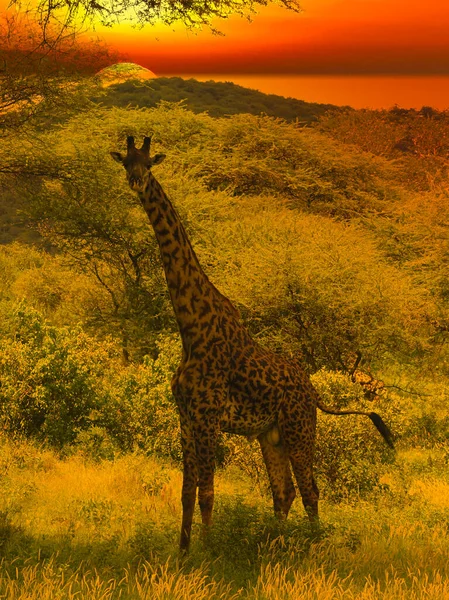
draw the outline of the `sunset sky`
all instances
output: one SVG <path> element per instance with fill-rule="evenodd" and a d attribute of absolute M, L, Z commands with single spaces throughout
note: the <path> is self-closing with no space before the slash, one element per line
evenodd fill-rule
<path fill-rule="evenodd" d="M 195 34 L 179 24 L 172 27 L 160 25 L 137 28 L 122 22 L 108 29 L 95 22 L 95 33 L 112 48 L 120 52 L 123 60 L 138 63 L 159 75 L 190 75 L 200 79 L 228 80 L 269 93 L 295 97 L 308 101 L 350 105 L 356 107 L 388 108 L 396 104 L 406 107 L 429 105 L 442 109 L 449 108 L 449 0 L 302 0 L 303 13 L 298 14 L 275 5 L 261 7 L 251 22 L 236 16 L 212 24 L 226 35 L 213 35 L 207 27 Z M 0 9 L 7 6 L 9 0 L 0 0 Z"/>
<path fill-rule="evenodd" d="M 214 36 L 206 29 L 196 35 L 185 31 L 181 25 L 173 28 L 161 26 L 136 30 L 128 24 L 120 24 L 110 29 L 97 27 L 98 33 L 130 59 L 160 74 L 200 73 L 209 74 L 229 73 L 240 74 L 298 74 L 345 75 L 354 74 L 449 75 L 449 0 L 310 0 L 302 0 L 303 13 L 297 14 L 274 5 L 263 7 L 250 24 L 239 16 L 214 23 L 226 36 Z"/>

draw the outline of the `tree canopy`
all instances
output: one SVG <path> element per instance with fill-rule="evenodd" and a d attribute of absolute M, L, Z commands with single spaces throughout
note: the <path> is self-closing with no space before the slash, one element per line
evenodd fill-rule
<path fill-rule="evenodd" d="M 210 26 L 214 32 L 219 33 L 212 25 L 212 21 L 217 18 L 226 18 L 233 14 L 238 14 L 247 18 L 256 12 L 257 7 L 269 4 L 270 0 L 98 0 L 38 0 L 38 10 L 42 23 L 46 23 L 54 17 L 58 17 L 66 23 L 72 23 L 80 18 L 90 21 L 94 20 L 108 26 L 112 25 L 118 22 L 128 21 L 140 26 L 162 23 L 170 25 L 178 21 L 189 29 L 195 29 L 205 25 Z M 301 9 L 298 0 L 274 0 L 275 4 L 297 12 Z M 22 0 L 13 0 L 13 4 L 20 5 Z"/>
<path fill-rule="evenodd" d="M 92 92 L 92 82 L 87 80 L 89 76 L 118 58 L 110 49 L 98 41 L 82 35 L 76 27 L 55 22 L 39 23 L 34 13 L 11 12 L 1 16 L 0 24 L 0 135 L 4 135 L 10 130 L 26 123 L 31 120 L 48 122 L 55 113 L 61 117 L 63 113 L 81 108 L 83 101 L 87 100 L 86 85 Z"/>

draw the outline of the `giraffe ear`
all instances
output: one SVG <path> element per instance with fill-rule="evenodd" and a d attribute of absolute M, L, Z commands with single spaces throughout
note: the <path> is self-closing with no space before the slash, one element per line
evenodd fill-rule
<path fill-rule="evenodd" d="M 161 163 L 165 159 L 166 155 L 162 153 L 157 153 L 151 160 L 151 165 L 153 166 Z"/>
<path fill-rule="evenodd" d="M 111 157 L 117 162 L 121 164 L 123 164 L 123 160 L 124 158 L 121 153 L 117 152 L 110 152 Z"/>

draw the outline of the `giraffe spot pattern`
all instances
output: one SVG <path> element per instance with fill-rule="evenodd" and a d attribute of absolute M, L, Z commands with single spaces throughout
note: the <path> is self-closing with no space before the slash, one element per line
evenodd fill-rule
<path fill-rule="evenodd" d="M 377 414 L 358 411 L 334 411 L 323 406 L 307 375 L 298 361 L 274 353 L 258 345 L 249 334 L 232 302 L 218 291 L 203 271 L 175 209 L 150 170 L 151 165 L 162 160 L 160 155 L 150 159 L 150 138 L 146 138 L 141 150 L 134 147 L 134 138 L 128 138 L 128 153 L 123 161 L 131 187 L 137 191 L 157 238 L 170 296 L 182 339 L 183 353 L 181 362 L 172 380 L 172 390 L 179 411 L 183 454 L 182 516 L 180 547 L 185 551 L 189 545 L 197 489 L 203 525 L 210 525 L 213 505 L 216 434 L 221 430 L 258 439 L 269 477 L 275 513 L 279 518 L 286 518 L 296 494 L 292 470 L 309 518 L 314 522 L 318 517 L 318 489 L 313 477 L 313 459 L 315 444 L 317 408 L 335 414 L 358 414 L 369 416 L 390 445 L 389 430 Z"/>

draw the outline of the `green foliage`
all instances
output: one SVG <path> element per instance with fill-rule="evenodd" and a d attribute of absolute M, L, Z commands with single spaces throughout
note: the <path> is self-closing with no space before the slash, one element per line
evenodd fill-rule
<path fill-rule="evenodd" d="M 440 443 L 446 444 L 449 440 L 449 416 L 445 416 L 442 418 L 434 413 L 424 413 L 424 414 L 411 420 L 407 433 L 411 440 L 416 440 L 416 445 L 428 446 L 432 447 Z"/>
<path fill-rule="evenodd" d="M 386 232 L 385 220 L 375 216 L 381 211 L 399 212 L 405 207 L 400 194 L 383 179 L 391 168 L 388 163 L 348 149 L 318 133 L 266 117 L 241 115 L 219 120 L 190 112 L 181 106 L 164 103 L 154 110 L 97 109 L 69 122 L 61 132 L 49 132 L 47 150 L 31 155 L 25 145 L 21 151 L 28 170 L 46 173 L 38 193 L 27 183 L 22 191 L 27 197 L 27 210 L 48 240 L 62 252 L 72 267 L 94 281 L 96 293 L 85 303 L 85 323 L 94 330 L 121 340 L 125 357 L 140 360 L 146 354 L 154 355 L 157 334 L 175 328 L 156 243 L 146 219 L 108 151 L 119 146 L 127 133 L 140 137 L 154 131 L 154 145 L 169 156 L 157 174 L 176 205 L 203 266 L 220 289 L 239 305 L 254 333 L 264 332 L 263 340 L 281 348 L 301 349 L 311 371 L 324 366 L 348 369 L 359 351 L 368 363 L 389 361 L 394 353 L 401 360 L 421 360 L 439 330 L 444 337 L 445 312 L 439 308 L 424 282 L 416 282 L 411 263 L 396 265 L 390 258 L 393 232 Z M 424 233 L 414 232 L 413 246 L 424 245 Z M 350 226 L 336 222 L 335 218 L 351 221 Z"/>
<path fill-rule="evenodd" d="M 144 364 L 122 368 L 118 359 L 118 347 L 110 340 L 96 340 L 76 328 L 59 328 L 46 324 L 41 314 L 21 303 L 10 319 L 8 337 L 4 338 L 0 353 L 0 370 L 2 383 L 0 389 L 0 420 L 4 430 L 14 435 L 23 435 L 35 438 L 65 451 L 73 443 L 75 449 L 92 459 L 113 458 L 118 450 L 139 447 L 147 451 L 180 460 L 179 421 L 170 390 L 170 379 L 178 359 L 178 341 L 168 338 L 158 344 L 158 359 L 147 357 Z"/>
<path fill-rule="evenodd" d="M 411 448 L 438 448 L 446 449 L 448 445 L 449 430 L 448 394 L 446 385 L 439 385 L 431 384 L 422 390 L 423 395 L 415 398 L 402 423 L 403 434 L 407 441 Z"/>
<path fill-rule="evenodd" d="M 235 196 L 269 194 L 271 198 L 282 199 L 295 209 L 348 219 L 375 212 L 384 207 L 386 199 L 390 202 L 397 200 L 397 191 L 391 186 L 387 187 L 382 180 L 392 168 L 388 163 L 345 148 L 312 130 L 266 117 L 251 117 L 247 115 L 237 115 L 233 118 L 221 121 L 221 139 L 217 140 L 220 153 L 203 153 L 202 166 L 208 185 L 212 188 L 225 188 Z"/>
<path fill-rule="evenodd" d="M 158 357 L 154 359 L 146 355 L 142 364 L 130 366 L 114 379 L 110 392 L 115 396 L 119 414 L 113 415 L 109 429 L 125 448 L 137 448 L 181 462 L 182 458 L 179 430 L 179 419 L 171 391 L 170 382 L 180 358 L 180 344 L 177 338 L 170 336 L 160 339 L 156 342 Z"/>
<path fill-rule="evenodd" d="M 78 431 L 87 428 L 92 421 L 94 412 L 101 409 L 106 399 L 100 392 L 99 385 L 115 352 L 113 345 L 107 342 L 95 342 L 79 329 L 72 330 L 60 329 L 46 325 L 40 314 L 23 304 L 17 308 L 12 337 L 3 340 L 0 361 L 1 378 L 0 397 L 0 417 L 4 430 L 10 433 L 34 437 L 60 448 L 74 441 Z"/>
<path fill-rule="evenodd" d="M 105 427 L 101 427 L 97 425 L 92 425 L 87 429 L 83 429 L 77 433 L 75 440 L 73 442 L 73 450 L 77 453 L 85 457 L 86 460 L 92 460 L 96 462 L 103 460 L 113 460 L 119 450 L 118 444 L 112 437 L 112 436 Z"/>
<path fill-rule="evenodd" d="M 339 371 L 330 371 L 326 368 L 322 368 L 311 376 L 311 380 L 314 386 L 317 390 L 324 404 L 338 410 L 348 408 L 351 403 L 357 405 L 364 401 L 363 388 L 357 383 L 352 381 L 348 375 Z"/>
<path fill-rule="evenodd" d="M 14 313 L 16 305 L 23 301 L 41 314 L 49 324 L 60 326 L 68 325 L 87 324 L 89 320 L 91 307 L 100 302 L 102 297 L 102 291 L 93 280 L 81 273 L 69 268 L 66 262 L 62 260 L 60 256 L 52 256 L 47 252 L 19 243 L 0 246 L 0 299 L 4 321 L 0 327 L 0 331 L 7 331 L 9 321 L 14 318 Z"/>
<path fill-rule="evenodd" d="M 302 352 L 311 371 L 326 365 L 332 369 L 350 369 L 354 363 L 355 352 L 359 350 L 368 363 L 381 365 L 392 358 L 420 356 L 429 348 L 428 321 L 435 312 L 433 300 L 426 290 L 415 285 L 412 279 L 385 260 L 375 246 L 375 241 L 358 227 L 339 224 L 320 217 L 296 214 L 291 211 L 278 211 L 276 219 L 262 210 L 255 212 L 252 206 L 247 215 L 240 209 L 240 227 L 221 234 L 228 236 L 225 242 L 236 249 L 234 264 L 228 266 L 230 273 L 226 273 L 231 297 L 238 298 L 247 309 L 245 315 L 253 328 L 262 332 L 264 341 L 274 338 L 284 351 Z"/>
<path fill-rule="evenodd" d="M 136 556 L 148 559 L 150 557 L 164 553 L 169 543 L 176 544 L 176 539 L 174 539 L 173 532 L 168 532 L 153 522 L 145 522 L 147 523 L 142 523 L 137 526 L 134 533 L 129 542 L 129 544 Z"/>
<path fill-rule="evenodd" d="M 23 200 L 16 195 L 13 190 L 4 189 L 0 197 L 0 214 L 2 225 L 0 231 L 0 244 L 9 244 L 15 241 L 38 245 L 41 243 L 41 237 L 36 229 L 31 226 L 21 210 L 24 204 Z"/>
<path fill-rule="evenodd" d="M 241 495 L 223 496 L 218 497 L 214 507 L 214 524 L 204 541 L 204 548 L 200 551 L 205 554 L 207 560 L 216 563 L 220 574 L 227 580 L 231 579 L 245 586 L 247 581 L 256 577 L 264 561 L 275 560 L 277 550 L 280 557 L 284 557 L 292 547 L 298 555 L 304 555 L 319 536 L 313 532 L 307 519 L 296 514 L 292 519 L 282 522 L 274 518 L 271 508 L 264 503 L 250 503 Z M 226 548 L 226 558 L 224 561 L 223 548 Z M 199 553 L 199 549 L 194 549 L 194 556 Z M 321 533 L 325 538 L 324 527 Z"/>
<path fill-rule="evenodd" d="M 7 548 L 10 541 L 21 532 L 20 528 L 12 523 L 11 519 L 8 514 L 4 512 L 0 512 L 0 550 L 3 554 Z"/>
<path fill-rule="evenodd" d="M 385 472 L 385 465 L 394 460 L 394 455 L 368 418 L 354 415 L 340 416 L 326 414 L 319 411 L 317 430 L 316 465 L 318 484 L 323 497 L 332 501 L 357 501 L 380 486 L 380 476 Z M 339 373 L 333 373 L 322 370 L 312 376 L 312 381 L 327 405 L 331 407 L 336 406 L 341 409 L 350 409 L 378 412 L 392 430 L 391 418 L 394 408 L 387 402 L 378 403 L 366 402 L 361 397 L 361 387 L 351 381 L 349 377 Z"/>

